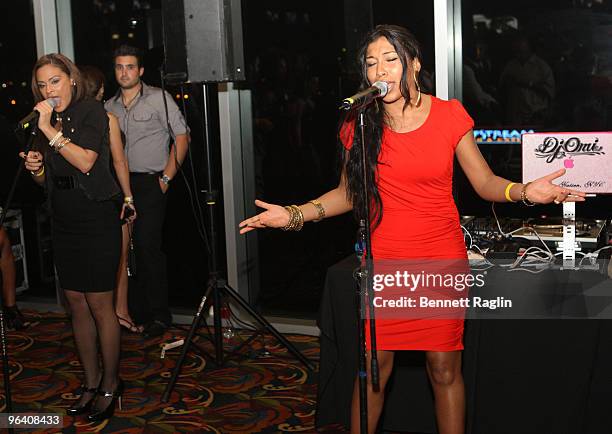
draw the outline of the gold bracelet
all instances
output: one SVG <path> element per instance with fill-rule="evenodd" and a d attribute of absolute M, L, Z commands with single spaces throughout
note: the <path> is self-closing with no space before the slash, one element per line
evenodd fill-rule
<path fill-rule="evenodd" d="M 307 203 L 310 203 L 315 206 L 315 207 L 317 211 L 318 215 L 317 219 L 313 220 L 314 223 L 319 222 L 324 219 L 326 214 L 325 210 L 320 201 L 316 200 L 311 200 Z"/>
<path fill-rule="evenodd" d="M 298 231 L 302 229 L 304 222 L 304 217 L 302 212 L 300 208 L 296 205 L 292 205 L 283 207 L 290 213 L 290 219 L 286 226 L 280 228 L 285 231 Z"/>
<path fill-rule="evenodd" d="M 134 203 L 133 197 L 131 196 L 125 196 L 124 199 L 124 203 L 128 205 L 130 205 Z"/>
<path fill-rule="evenodd" d="M 283 227 L 281 228 L 283 231 L 287 231 L 292 230 L 295 220 L 295 212 L 290 206 L 286 206 L 284 207 L 289 213 L 289 220 L 287 224 Z"/>
<path fill-rule="evenodd" d="M 505 198 L 506 198 L 508 202 L 516 202 L 511 198 L 510 194 L 510 191 L 513 186 L 517 184 L 513 182 L 511 182 L 506 186 L 505 191 Z"/>
<path fill-rule="evenodd" d="M 303 213 L 299 207 L 300 206 L 294 205 L 290 206 L 294 209 L 297 216 L 297 224 L 295 228 L 294 227 L 294 231 L 299 231 L 303 228 L 304 222 L 304 217 Z"/>
<path fill-rule="evenodd" d="M 526 193 L 526 189 L 530 182 L 529 182 L 525 184 L 524 185 L 521 191 L 521 201 L 527 206 L 535 206 L 536 204 L 528 199 Z"/>
<path fill-rule="evenodd" d="M 71 139 L 69 138 L 63 138 L 54 145 L 56 146 L 53 147 L 56 153 L 60 153 L 58 152 L 66 145 L 71 142 Z"/>
<path fill-rule="evenodd" d="M 31 174 L 36 177 L 39 177 L 43 175 L 45 171 L 44 164 L 39 170 L 38 172 L 30 171 Z"/>

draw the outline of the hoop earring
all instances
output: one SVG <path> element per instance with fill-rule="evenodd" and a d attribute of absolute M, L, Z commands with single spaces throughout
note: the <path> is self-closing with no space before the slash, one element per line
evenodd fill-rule
<path fill-rule="evenodd" d="M 417 100 L 415 104 L 415 107 L 417 107 L 420 105 L 421 99 L 421 89 L 417 79 L 416 72 L 417 71 L 413 71 L 413 75 L 415 83 L 418 93 Z"/>

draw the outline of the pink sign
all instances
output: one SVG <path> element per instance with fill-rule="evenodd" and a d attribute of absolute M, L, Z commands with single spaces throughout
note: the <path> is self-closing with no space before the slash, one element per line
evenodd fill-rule
<path fill-rule="evenodd" d="M 612 193 L 612 132 L 585 132 L 577 133 L 552 132 L 548 133 L 527 133 L 522 136 L 522 146 L 523 182 L 529 182 L 563 168 L 567 169 L 565 175 L 555 180 L 556 184 L 589 193 Z"/>

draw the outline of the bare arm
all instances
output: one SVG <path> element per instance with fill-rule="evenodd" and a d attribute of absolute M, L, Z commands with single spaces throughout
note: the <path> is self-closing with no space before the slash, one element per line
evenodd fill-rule
<path fill-rule="evenodd" d="M 495 175 L 480 152 L 474 140 L 472 129 L 461 140 L 457 146 L 456 153 L 458 161 L 474 189 L 480 197 L 488 201 L 497 202 L 508 202 L 504 192 L 511 181 Z M 553 180 L 563 175 L 566 170 L 560 170 L 531 182 L 526 188 L 526 195 L 529 200 L 535 203 L 544 203 L 570 201 L 584 201 L 584 193 L 569 189 L 560 187 L 552 183 Z M 520 201 L 522 189 L 526 186 L 520 183 L 515 183 L 509 190 L 510 198 L 514 201 Z"/>
<path fill-rule="evenodd" d="M 283 228 L 289 223 L 290 215 L 288 211 L 282 206 L 266 203 L 257 199 L 255 203 L 258 207 L 266 209 L 265 211 L 243 221 L 239 225 L 241 235 L 253 230 L 267 227 L 274 228 Z M 324 194 L 317 199 L 323 207 L 326 218 L 342 214 L 352 210 L 352 204 L 347 196 L 346 172 L 343 170 L 339 184 L 336 188 Z M 299 206 L 304 218 L 304 222 L 312 221 L 318 219 L 319 215 L 316 207 L 311 203 L 307 203 Z"/>
<path fill-rule="evenodd" d="M 325 211 L 325 217 L 331 217 L 343 214 L 352 210 L 352 204 L 347 196 L 346 177 L 345 171 L 343 170 L 339 184 L 336 188 L 324 194 L 317 199 L 323 207 Z M 306 222 L 318 219 L 318 213 L 316 207 L 311 203 L 307 203 L 299 206 L 304 216 L 304 221 Z"/>
<path fill-rule="evenodd" d="M 185 131 L 184 133 L 175 135 L 174 142 L 170 147 L 170 152 L 168 160 L 164 168 L 163 173 L 172 179 L 176 176 L 185 158 L 190 140 L 189 129 L 183 116 L 170 94 L 167 91 L 164 95 L 160 94 L 163 98 L 167 100 L 167 111 L 159 115 L 164 114 L 163 118 L 167 121 L 169 130 L 180 131 Z M 160 182 L 161 189 L 165 192 L 168 186 Z"/>
<path fill-rule="evenodd" d="M 73 142 L 69 142 L 65 146 L 61 148 L 60 153 L 64 159 L 83 173 L 87 173 L 90 171 L 97 159 L 98 153 L 91 150 L 80 147 L 79 145 Z M 50 141 L 58 132 L 54 127 L 49 126 L 46 128 L 41 130 Z"/>
<path fill-rule="evenodd" d="M 91 150 L 82 148 L 76 143 L 70 142 L 61 148 L 60 153 L 69 163 L 83 173 L 87 173 L 90 171 L 98 157 L 97 153 Z M 45 101 L 41 101 L 35 106 L 35 110 L 39 112 L 39 116 L 38 125 L 39 129 L 46 137 L 50 141 L 58 134 L 58 130 L 50 124 L 53 108 Z"/>
<path fill-rule="evenodd" d="M 188 149 L 188 144 L 189 138 L 187 134 L 181 134 L 176 136 L 175 143 L 171 146 L 169 158 L 163 173 L 172 179 L 176 176 L 179 168 L 176 163 L 176 159 L 178 159 L 179 167 L 183 162 Z"/>
<path fill-rule="evenodd" d="M 187 134 L 181 134 L 176 136 L 175 143 L 171 145 L 168 161 L 162 173 L 172 179 L 175 177 L 184 159 L 188 149 L 189 137 Z M 159 183 L 160 187 L 163 193 L 167 192 L 169 185 L 163 182 L 160 176 Z"/>
<path fill-rule="evenodd" d="M 110 140 L 110 148 L 114 167 L 120 186 L 125 197 L 132 197 L 132 194 L 129 179 L 129 171 L 127 159 L 125 158 L 124 147 L 121 137 L 120 128 L 116 116 L 111 113 L 108 113 L 109 120 Z"/>

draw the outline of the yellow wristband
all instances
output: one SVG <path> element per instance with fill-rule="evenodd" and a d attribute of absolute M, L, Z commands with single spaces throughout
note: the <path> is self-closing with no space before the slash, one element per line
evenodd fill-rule
<path fill-rule="evenodd" d="M 511 182 L 506 186 L 505 191 L 505 198 L 506 198 L 508 202 L 516 202 L 511 198 L 510 194 L 511 187 L 517 184 L 513 182 Z"/>
<path fill-rule="evenodd" d="M 43 175 L 45 171 L 44 164 L 38 172 L 31 171 L 31 174 L 36 177 L 39 177 Z"/>

